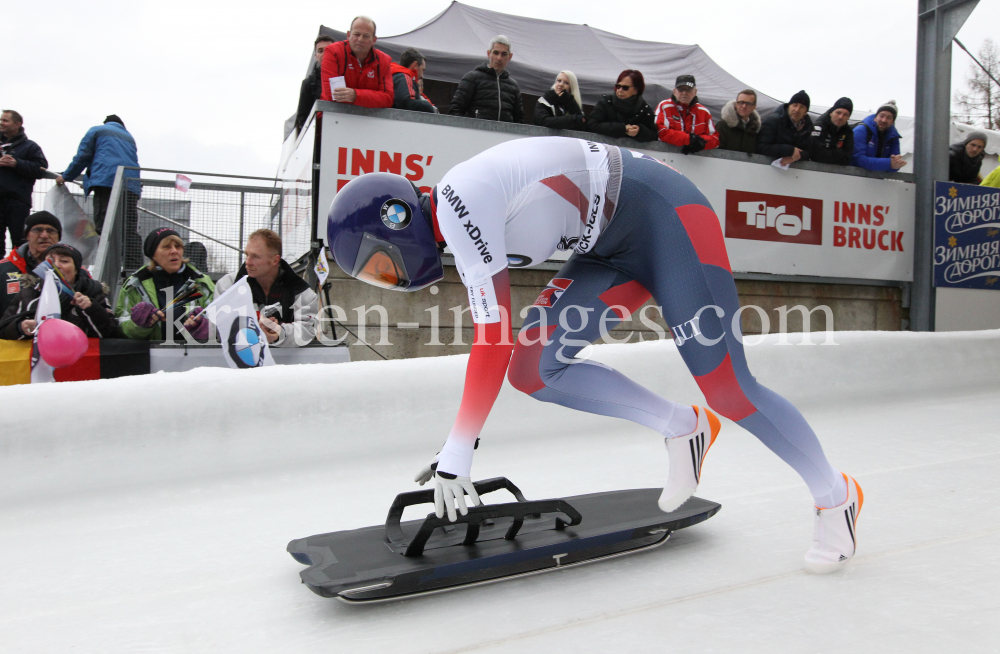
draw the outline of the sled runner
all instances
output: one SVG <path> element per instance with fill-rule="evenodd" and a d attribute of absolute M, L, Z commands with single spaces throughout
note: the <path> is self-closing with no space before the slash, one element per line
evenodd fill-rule
<path fill-rule="evenodd" d="M 300 573 L 303 582 L 317 594 L 351 603 L 377 602 L 439 592 L 561 569 L 650 549 L 663 544 L 673 531 L 702 522 L 717 513 L 721 505 L 693 496 L 675 512 L 663 513 L 657 505 L 660 488 L 614 491 L 530 502 L 506 477 L 474 482 L 479 496 L 506 488 L 517 502 L 469 507 L 469 512 L 452 523 L 431 513 L 425 519 L 400 522 L 406 506 L 433 502 L 433 489 L 397 494 L 384 525 L 318 535 L 291 541 L 286 549 L 298 561 L 310 567 Z"/>

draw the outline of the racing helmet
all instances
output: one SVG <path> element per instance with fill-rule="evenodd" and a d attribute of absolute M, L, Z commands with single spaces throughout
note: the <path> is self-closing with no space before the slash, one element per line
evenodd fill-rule
<path fill-rule="evenodd" d="M 422 211 L 416 187 L 403 177 L 389 173 L 369 173 L 352 180 L 337 193 L 330 207 L 327 229 L 328 247 L 339 267 L 353 277 L 382 288 L 401 291 L 416 291 L 442 279 L 443 269 L 430 217 Z"/>

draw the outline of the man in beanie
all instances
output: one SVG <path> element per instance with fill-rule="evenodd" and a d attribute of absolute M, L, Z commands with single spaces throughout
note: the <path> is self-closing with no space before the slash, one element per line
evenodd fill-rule
<path fill-rule="evenodd" d="M 852 164 L 868 170 L 886 172 L 894 172 L 907 165 L 900 153 L 900 135 L 894 126 L 898 111 L 895 100 L 891 100 L 881 106 L 876 113 L 867 117 L 854 128 L 854 139 L 855 145 L 852 157 Z"/>
<path fill-rule="evenodd" d="M 12 246 L 16 248 L 24 243 L 24 222 L 31 210 L 31 195 L 35 180 L 41 178 L 48 163 L 40 147 L 26 137 L 23 127 L 23 118 L 18 112 L 11 110 L 3 110 L 0 114 L 0 248 L 2 248 L 6 230 L 10 232 Z"/>
<path fill-rule="evenodd" d="M 763 121 L 757 141 L 757 153 L 781 160 L 782 165 L 788 165 L 797 161 L 809 159 L 809 148 L 813 125 L 808 113 L 810 99 L 806 91 L 802 90 L 793 95 L 789 102 L 779 107 Z"/>
<path fill-rule="evenodd" d="M 61 185 L 68 181 L 73 181 L 86 169 L 83 184 L 85 196 L 93 192 L 94 224 L 98 234 L 102 232 L 118 167 L 139 167 L 136 143 L 131 134 L 127 131 L 121 118 L 113 114 L 106 117 L 103 124 L 89 129 L 80 143 L 77 154 L 64 172 L 55 179 Z M 124 204 L 125 210 L 125 269 L 135 269 L 143 263 L 140 254 L 141 242 L 137 226 L 138 219 L 137 206 L 141 192 L 138 170 L 125 170 L 124 174 L 126 179 Z"/>
<path fill-rule="evenodd" d="M 820 116 L 815 123 L 810 141 L 810 157 L 812 161 L 837 165 L 849 165 L 854 152 L 854 142 L 853 129 L 848 126 L 848 121 L 853 110 L 853 103 L 850 98 L 842 97 L 826 112 Z"/>
<path fill-rule="evenodd" d="M 666 143 L 681 147 L 684 155 L 718 147 L 719 140 L 711 114 L 705 106 L 698 102 L 695 76 L 688 74 L 677 76 L 671 98 L 661 101 L 656 110 L 656 122 L 659 139 Z"/>
<path fill-rule="evenodd" d="M 125 281 L 117 299 L 115 313 L 126 336 L 138 340 L 173 340 L 178 330 L 186 341 L 192 339 L 203 340 L 209 336 L 209 322 L 199 314 L 212 300 L 215 286 L 209 276 L 197 270 L 184 255 L 184 244 L 178 233 L 170 228 L 158 228 L 150 232 L 144 242 L 143 251 L 150 260 L 148 265 L 138 270 Z M 202 295 L 187 305 L 167 309 L 171 302 L 187 289 L 193 287 Z"/>
<path fill-rule="evenodd" d="M 19 292 L 21 287 L 20 281 L 22 276 L 33 271 L 36 266 L 43 261 L 47 250 L 61 239 L 62 227 L 58 218 L 46 210 L 29 215 L 24 223 L 26 242 L 12 250 L 0 263 L 0 316 L 8 304 Z"/>
<path fill-rule="evenodd" d="M 972 131 L 963 141 L 951 145 L 950 149 L 949 172 L 949 181 L 967 184 L 979 184 L 982 180 L 980 173 L 981 165 L 984 158 L 984 152 L 987 142 L 987 135 L 980 131 Z"/>

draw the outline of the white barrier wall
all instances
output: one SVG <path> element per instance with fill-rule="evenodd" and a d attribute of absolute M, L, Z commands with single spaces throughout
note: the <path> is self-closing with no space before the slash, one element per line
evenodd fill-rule
<path fill-rule="evenodd" d="M 633 147 L 674 167 L 699 185 L 720 218 L 734 271 L 847 278 L 911 281 L 914 214 L 914 183 L 796 169 L 785 170 L 755 163 L 700 156 L 691 156 Z M 398 173 L 428 191 L 451 167 L 496 144 L 526 135 L 487 128 L 497 124 L 458 119 L 439 124 L 327 111 L 322 125 L 320 184 L 318 192 L 320 238 L 324 238 L 326 214 L 336 192 L 357 175 L 378 171 Z M 539 133 L 554 133 L 538 128 Z"/>

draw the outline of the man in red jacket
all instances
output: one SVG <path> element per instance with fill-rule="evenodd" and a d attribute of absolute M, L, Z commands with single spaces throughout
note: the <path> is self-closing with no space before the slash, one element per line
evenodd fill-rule
<path fill-rule="evenodd" d="M 373 20 L 365 16 L 359 16 L 353 19 L 348 34 L 348 40 L 331 44 L 324 52 L 321 69 L 322 100 L 348 103 L 370 108 L 392 108 L 394 98 L 390 56 L 374 48 L 376 27 Z M 331 79 L 337 88 L 331 89 Z"/>
<path fill-rule="evenodd" d="M 709 110 L 697 101 L 697 89 L 694 75 L 681 75 L 677 77 L 672 97 L 660 103 L 656 111 L 656 123 L 660 140 L 682 148 L 683 155 L 719 147 L 719 139 Z"/>

